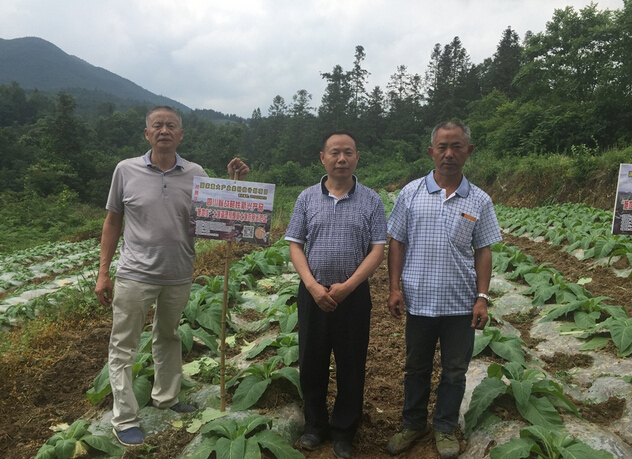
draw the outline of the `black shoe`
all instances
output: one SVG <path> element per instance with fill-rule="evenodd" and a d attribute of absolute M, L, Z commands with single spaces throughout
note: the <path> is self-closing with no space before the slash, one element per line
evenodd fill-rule
<path fill-rule="evenodd" d="M 343 440 L 333 440 L 333 451 L 335 456 L 340 459 L 351 459 L 353 449 L 351 443 L 347 441 Z"/>
<path fill-rule="evenodd" d="M 299 444 L 303 449 L 311 451 L 315 450 L 321 445 L 322 441 L 321 437 L 315 434 L 305 433 L 300 439 Z"/>

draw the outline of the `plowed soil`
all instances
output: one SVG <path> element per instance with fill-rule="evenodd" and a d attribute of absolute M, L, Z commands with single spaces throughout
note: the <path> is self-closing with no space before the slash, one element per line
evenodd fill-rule
<path fill-rule="evenodd" d="M 80 418 L 87 419 L 99 408 L 109 407 L 111 399 L 105 399 L 99 407 L 91 407 L 84 394 L 106 361 L 111 318 L 106 311 L 74 321 L 43 323 L 23 329 L 16 328 L 8 335 L 14 343 L 22 343 L 19 352 L 7 352 L 0 347 L 0 458 L 21 459 L 33 458 L 40 447 L 53 433 L 49 427 L 65 422 L 69 424 Z M 387 309 L 388 286 L 387 267 L 384 261 L 370 281 L 373 299 L 372 327 L 367 366 L 364 416 L 354 447 L 354 458 L 390 458 L 385 448 L 387 441 L 400 427 L 403 398 L 403 371 L 405 355 L 404 322 L 391 318 Z M 588 265 L 560 250 L 549 247 L 547 243 L 534 243 L 527 239 L 504 236 L 508 245 L 516 245 L 534 257 L 537 263 L 548 262 L 571 282 L 583 277 L 593 277 L 587 287 L 594 295 L 606 295 L 614 298 L 613 304 L 626 305 L 631 316 L 632 308 L 628 300 L 632 292 L 632 280 L 615 277 L 609 268 L 598 268 L 588 271 Z M 155 459 L 173 459 L 192 436 L 183 431 L 170 430 L 165 433 L 146 439 L 155 446 L 149 457 L 147 449 L 140 451 L 128 450 L 124 458 L 151 457 Z M 203 256 L 196 265 L 196 274 L 214 275 L 223 274 L 223 250 Z M 399 458 L 438 459 L 433 436 L 429 434 Z M 607 424 L 624 402 L 615 400 L 609 408 L 597 407 L 607 414 L 601 417 L 595 412 L 593 421 Z M 332 458 L 331 444 L 327 443 L 316 452 L 302 452 L 309 458 Z M 233 258 L 241 258 L 241 252 L 249 252 L 253 247 L 236 248 Z M 335 394 L 335 373 L 332 373 L 330 402 Z"/>

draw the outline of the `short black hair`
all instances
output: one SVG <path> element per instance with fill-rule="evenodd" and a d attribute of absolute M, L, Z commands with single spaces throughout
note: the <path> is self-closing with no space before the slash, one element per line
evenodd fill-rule
<path fill-rule="evenodd" d="M 357 150 L 358 147 L 357 142 L 355 135 L 345 130 L 338 130 L 330 132 L 324 136 L 323 137 L 321 149 L 324 153 L 326 146 L 327 142 L 332 136 L 337 135 L 345 135 L 351 138 L 354 142 Z"/>

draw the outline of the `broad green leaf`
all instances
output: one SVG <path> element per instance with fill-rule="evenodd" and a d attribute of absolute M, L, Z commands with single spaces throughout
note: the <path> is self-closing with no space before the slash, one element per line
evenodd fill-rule
<path fill-rule="evenodd" d="M 259 446 L 258 442 L 253 438 L 246 438 L 245 443 L 245 449 L 243 459 L 261 459 L 262 455 Z"/>
<path fill-rule="evenodd" d="M 575 323 L 579 329 L 584 330 L 591 329 L 596 323 L 596 322 L 600 317 L 601 313 L 597 311 L 591 313 L 587 313 L 582 311 L 576 311 L 574 315 L 574 319 Z"/>
<path fill-rule="evenodd" d="M 506 443 L 493 447 L 490 451 L 490 459 L 521 459 L 528 458 L 530 454 L 532 446 L 535 444 L 534 440 L 527 438 L 512 438 Z"/>
<path fill-rule="evenodd" d="M 500 379 L 487 377 L 483 379 L 479 385 L 474 388 L 469 407 L 464 416 L 466 428 L 464 436 L 469 437 L 475 428 L 482 413 L 491 405 L 493 401 L 498 395 L 506 393 L 507 389 L 507 385 Z"/>
<path fill-rule="evenodd" d="M 618 319 L 612 320 L 609 326 L 610 333 L 613 341 L 618 350 L 618 354 L 622 356 L 628 356 L 632 351 L 632 318 L 624 320 Z"/>
<path fill-rule="evenodd" d="M 614 459 L 614 456 L 610 453 L 604 450 L 596 450 L 584 443 L 577 441 L 567 447 L 561 449 L 561 457 L 564 459 Z"/>
<path fill-rule="evenodd" d="M 517 337 L 510 338 L 511 335 L 506 335 L 507 339 L 502 341 L 492 341 L 489 345 L 492 351 L 497 355 L 508 361 L 512 361 L 521 363 L 525 363 L 524 351 L 521 345 L 521 340 Z"/>
<path fill-rule="evenodd" d="M 603 310 L 605 310 L 611 317 L 619 319 L 624 319 L 624 321 L 627 317 L 627 313 L 625 309 L 621 306 L 603 305 Z"/>
<path fill-rule="evenodd" d="M 299 360 L 299 349 L 298 345 L 294 345 L 287 347 L 280 347 L 278 350 L 278 355 L 283 359 L 283 363 L 288 367 Z"/>
<path fill-rule="evenodd" d="M 488 334 L 483 331 L 484 333 L 476 334 L 474 344 L 473 352 L 472 357 L 476 356 L 479 354 L 488 346 L 492 339 L 492 335 Z"/>
<path fill-rule="evenodd" d="M 56 458 L 55 451 L 55 446 L 53 445 L 48 444 L 44 444 L 39 450 L 36 456 L 35 455 L 35 459 L 54 459 Z"/>
<path fill-rule="evenodd" d="M 77 440 L 73 438 L 61 440 L 55 444 L 55 454 L 58 459 L 71 459 L 74 455 L 75 450 L 75 446 L 77 442 Z"/>
<path fill-rule="evenodd" d="M 517 409 L 524 418 L 534 425 L 541 426 L 547 429 L 554 430 L 559 429 L 563 426 L 563 422 L 559 414 L 547 397 L 539 397 L 531 396 L 528 402 L 524 404 L 517 405 Z"/>
<path fill-rule="evenodd" d="M 203 328 L 197 328 L 192 330 L 193 336 L 199 339 L 217 355 L 219 355 L 218 346 L 218 342 L 217 338 L 209 333 Z"/>
<path fill-rule="evenodd" d="M 510 361 L 505 364 L 505 365 L 501 367 L 502 373 L 507 379 L 521 380 L 525 379 L 524 375 L 525 371 L 522 365 L 518 362 Z"/>
<path fill-rule="evenodd" d="M 256 434 L 252 439 L 257 441 L 261 448 L 269 450 L 276 459 L 304 459 L 304 455 L 294 448 L 275 433 L 267 429 Z"/>
<path fill-rule="evenodd" d="M 218 440 L 218 437 L 213 437 L 209 438 L 204 438 L 198 447 L 194 451 L 191 456 L 187 456 L 188 459 L 208 459 L 215 450 L 215 446 Z"/>
<path fill-rule="evenodd" d="M 222 335 L 221 334 L 222 312 L 222 306 L 220 303 L 219 308 L 215 303 L 210 306 L 202 306 L 200 310 L 195 319 L 201 326 L 211 331 L 218 336 Z"/>
<path fill-rule="evenodd" d="M 262 340 L 255 348 L 246 355 L 246 359 L 252 359 L 261 353 L 263 350 L 274 342 L 274 340 L 270 338 L 265 338 L 267 339 Z"/>
<path fill-rule="evenodd" d="M 284 314 L 279 317 L 279 324 L 280 328 L 283 333 L 289 333 L 293 332 L 296 327 L 298 323 L 298 313 L 299 312 L 295 311 L 290 314 Z"/>
<path fill-rule="evenodd" d="M 132 382 L 132 388 L 139 406 L 141 408 L 147 405 L 151 398 L 152 385 L 147 375 L 142 375 L 135 378 Z"/>
<path fill-rule="evenodd" d="M 272 421 L 264 416 L 258 415 L 253 415 L 245 418 L 240 423 L 244 429 L 244 434 L 247 435 L 263 428 L 267 428 L 271 427 Z"/>
<path fill-rule="evenodd" d="M 201 413 L 201 419 L 204 424 L 205 424 L 211 421 L 225 416 L 229 414 L 229 413 L 225 411 L 223 412 L 216 409 L 210 408 L 205 408 Z"/>
<path fill-rule="evenodd" d="M 95 405 L 104 398 L 112 392 L 112 391 L 109 379 L 109 367 L 107 362 L 93 382 L 93 387 L 89 389 L 86 393 L 86 398 L 94 405 Z"/>
<path fill-rule="evenodd" d="M 607 345 L 610 340 L 604 337 L 595 337 L 580 347 L 580 351 L 588 351 L 601 349 Z"/>
<path fill-rule="evenodd" d="M 217 459 L 241 459 L 245 457 L 246 440 L 245 436 L 241 435 L 233 440 L 226 438 L 222 438 L 218 439 L 215 446 L 215 450 L 217 455 Z"/>
<path fill-rule="evenodd" d="M 262 379 L 254 375 L 251 375 L 244 378 L 239 385 L 233 396 L 233 403 L 231 411 L 240 411 L 248 409 L 256 403 L 261 397 L 271 382 L 271 379 Z"/>
<path fill-rule="evenodd" d="M 533 382 L 532 380 L 520 381 L 512 379 L 510 382 L 511 387 L 514 398 L 520 411 L 520 407 L 526 407 L 529 402 L 532 392 Z"/>
<path fill-rule="evenodd" d="M 106 437 L 101 435 L 87 435 L 80 439 L 92 448 L 106 453 L 111 456 L 117 456 L 120 452 L 122 448 L 115 444 Z"/>
<path fill-rule="evenodd" d="M 192 349 L 193 345 L 193 335 L 191 327 L 188 323 L 184 323 L 179 326 L 178 331 L 184 348 L 188 353 Z"/>
<path fill-rule="evenodd" d="M 296 387 L 301 398 L 303 397 L 300 382 L 300 375 L 297 369 L 293 367 L 283 367 L 276 372 L 273 376 L 274 378 L 282 377 L 286 379 L 292 383 Z"/>

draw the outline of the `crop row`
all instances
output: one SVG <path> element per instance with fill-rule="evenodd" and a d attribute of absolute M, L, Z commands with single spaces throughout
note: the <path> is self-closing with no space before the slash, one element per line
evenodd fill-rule
<path fill-rule="evenodd" d="M 99 243 L 94 239 L 73 243 L 66 242 L 35 247 L 27 250 L 14 253 L 3 258 L 0 267 L 0 293 L 21 288 L 45 278 L 71 272 L 88 264 L 92 264 L 99 260 Z"/>
<path fill-rule="evenodd" d="M 581 260 L 608 258 L 608 264 L 615 257 L 627 259 L 628 263 L 632 266 L 632 243 L 626 235 L 613 235 L 611 231 L 612 212 L 594 208 L 583 204 L 564 203 L 566 204 L 546 206 L 535 208 L 514 208 L 496 204 L 496 211 L 500 226 L 506 231 L 516 236 L 527 235 L 533 239 L 538 238 L 549 241 L 552 246 L 563 246 L 567 252 L 572 253 L 579 249 L 582 251 Z"/>

